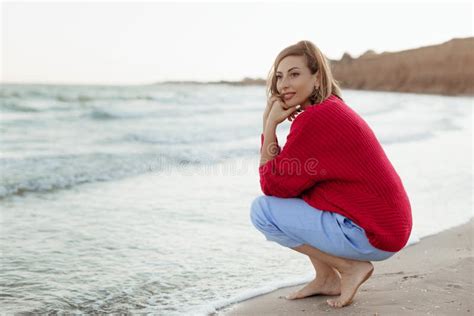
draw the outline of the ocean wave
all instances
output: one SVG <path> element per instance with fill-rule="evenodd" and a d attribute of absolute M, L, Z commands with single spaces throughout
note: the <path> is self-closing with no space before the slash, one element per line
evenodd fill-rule
<path fill-rule="evenodd" d="M 180 145 L 195 144 L 197 140 L 188 138 L 188 139 L 181 138 L 164 135 L 163 136 L 159 135 L 145 135 L 134 133 L 128 133 L 121 138 L 118 142 L 133 142 L 147 144 L 152 144 L 175 145 Z"/>
<path fill-rule="evenodd" d="M 93 101 L 100 100 L 117 101 L 140 100 L 157 100 L 153 96 L 147 95 L 89 95 L 70 95 L 61 94 L 52 96 L 52 97 L 58 101 L 65 102 L 70 102 L 77 103 Z"/>
<path fill-rule="evenodd" d="M 86 116 L 88 116 L 93 119 L 101 120 L 120 119 L 121 117 L 112 113 L 100 110 L 93 110 Z"/>
<path fill-rule="evenodd" d="M 68 189 L 86 183 L 109 181 L 150 172 L 162 172 L 172 168 L 177 168 L 184 166 L 218 162 L 218 158 L 201 154 L 189 150 L 187 151 L 162 153 L 147 153 L 131 155 L 108 154 L 102 153 L 78 155 L 47 156 L 19 159 L 1 159 L 0 170 L 1 177 L 0 192 L 0 198 L 34 192 L 50 192 L 63 189 Z"/>
<path fill-rule="evenodd" d="M 1 98 L 20 99 L 20 100 L 31 99 L 49 99 L 53 101 L 58 101 L 64 103 L 83 103 L 100 100 L 117 101 L 140 100 L 160 100 L 160 97 L 154 96 L 147 94 L 136 94 L 130 93 L 126 95 L 118 93 L 103 93 L 87 94 L 61 93 L 46 91 L 38 91 L 35 90 L 31 91 L 11 91 L 13 92 L 3 91 L 0 95 Z"/>
<path fill-rule="evenodd" d="M 149 101 L 154 101 L 162 103 L 175 103 L 177 99 L 185 95 L 169 89 L 170 88 L 142 86 L 110 86 L 88 85 L 41 85 L 35 84 L 31 85 L 25 84 L 4 84 L 0 90 L 0 98 L 5 100 L 10 99 L 14 101 L 35 100 L 49 100 L 56 103 L 76 103 L 82 105 L 97 101 L 108 101 L 112 102 L 121 101 L 132 101 L 136 100 Z"/>
<path fill-rule="evenodd" d="M 65 102 L 86 102 L 90 101 L 95 100 L 95 98 L 91 96 L 83 95 L 57 95 L 53 97 L 58 101 Z"/>
<path fill-rule="evenodd" d="M 420 132 L 416 133 L 407 133 L 403 135 L 388 135 L 380 136 L 380 142 L 384 145 L 388 145 L 396 143 L 416 142 L 429 139 L 436 136 L 433 133 L 429 132 Z"/>
<path fill-rule="evenodd" d="M 137 113 L 133 114 L 129 113 L 122 113 L 109 111 L 98 109 L 93 109 L 88 113 L 83 116 L 90 118 L 94 120 L 111 120 L 120 119 L 139 118 L 143 117 L 146 115 L 141 115 Z"/>
<path fill-rule="evenodd" d="M 361 108 L 359 111 L 360 115 L 364 116 L 385 115 L 390 113 L 391 112 L 400 111 L 401 105 L 399 104 L 383 104 L 385 105 L 377 107 L 378 106 L 373 106 L 372 105 L 370 109 L 365 108 Z"/>
<path fill-rule="evenodd" d="M 3 111 L 10 112 L 39 112 L 40 110 L 31 106 L 21 105 L 15 102 L 10 102 L 4 101 L 0 103 L 0 108 L 3 113 Z"/>

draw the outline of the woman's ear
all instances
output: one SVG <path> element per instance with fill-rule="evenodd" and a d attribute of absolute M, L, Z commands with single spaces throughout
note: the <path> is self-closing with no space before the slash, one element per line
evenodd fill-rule
<path fill-rule="evenodd" d="M 320 81 L 316 79 L 315 84 L 314 85 L 316 89 L 319 89 L 320 85 L 319 82 Z"/>
<path fill-rule="evenodd" d="M 313 75 L 314 77 L 314 86 L 317 90 L 320 86 L 319 79 L 318 80 L 319 70 Z"/>

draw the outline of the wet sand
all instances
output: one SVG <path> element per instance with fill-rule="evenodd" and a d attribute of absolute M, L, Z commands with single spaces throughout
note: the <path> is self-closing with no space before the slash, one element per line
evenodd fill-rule
<path fill-rule="evenodd" d="M 469 223 L 444 231 L 438 234 L 422 238 L 420 242 L 404 249 L 386 261 L 374 262 L 375 271 L 369 280 L 362 284 L 351 305 L 341 308 L 332 308 L 326 303 L 327 299 L 336 296 L 317 296 L 296 300 L 286 300 L 284 296 L 303 287 L 304 284 L 293 287 L 285 288 L 238 303 L 220 310 L 216 315 L 345 315 L 474 315 L 473 296 L 473 268 L 474 264 L 472 247 L 474 222 L 471 218 Z"/>

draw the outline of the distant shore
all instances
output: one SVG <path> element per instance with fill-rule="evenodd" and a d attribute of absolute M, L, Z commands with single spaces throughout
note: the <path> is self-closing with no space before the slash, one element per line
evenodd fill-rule
<path fill-rule="evenodd" d="M 474 290 L 473 283 L 473 228 L 474 222 L 472 218 L 468 223 L 449 229 L 438 234 L 422 238 L 420 242 L 403 249 L 393 257 L 385 261 L 373 262 L 375 268 L 374 275 L 365 283 L 361 287 L 356 295 L 352 304 L 341 309 L 332 308 L 325 302 L 330 296 L 316 296 L 292 301 L 284 299 L 284 296 L 303 287 L 302 285 L 280 289 L 224 308 L 210 315 L 286 315 L 290 316 L 323 314 L 328 315 L 471 315 L 474 311 L 472 296 Z"/>
<path fill-rule="evenodd" d="M 474 74 L 472 70 L 474 66 L 474 37 L 453 39 L 445 43 L 397 52 L 385 52 L 378 54 L 371 50 L 366 52 L 357 58 L 353 58 L 346 52 L 340 60 L 330 60 L 334 76 L 343 88 L 363 90 L 405 92 L 431 94 L 454 95 L 474 95 Z M 210 81 L 206 82 L 194 81 L 171 81 L 159 82 L 158 84 L 168 83 L 177 84 L 224 84 L 236 86 L 249 86 L 254 85 L 265 86 L 266 80 L 262 78 L 251 78 L 247 77 L 238 81 Z"/>

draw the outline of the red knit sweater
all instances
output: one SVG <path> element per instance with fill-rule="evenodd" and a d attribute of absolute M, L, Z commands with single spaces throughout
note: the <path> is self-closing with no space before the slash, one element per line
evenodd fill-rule
<path fill-rule="evenodd" d="M 370 243 L 378 249 L 396 252 L 406 246 L 412 227 L 411 206 L 401 180 L 370 127 L 358 114 L 334 94 L 321 103 L 309 106 L 293 120 L 285 145 L 274 158 L 259 167 L 260 181 L 261 188 L 264 194 L 284 198 L 299 197 L 317 209 L 339 213 L 364 228 Z M 261 134 L 261 147 L 263 144 L 263 134 Z"/>

